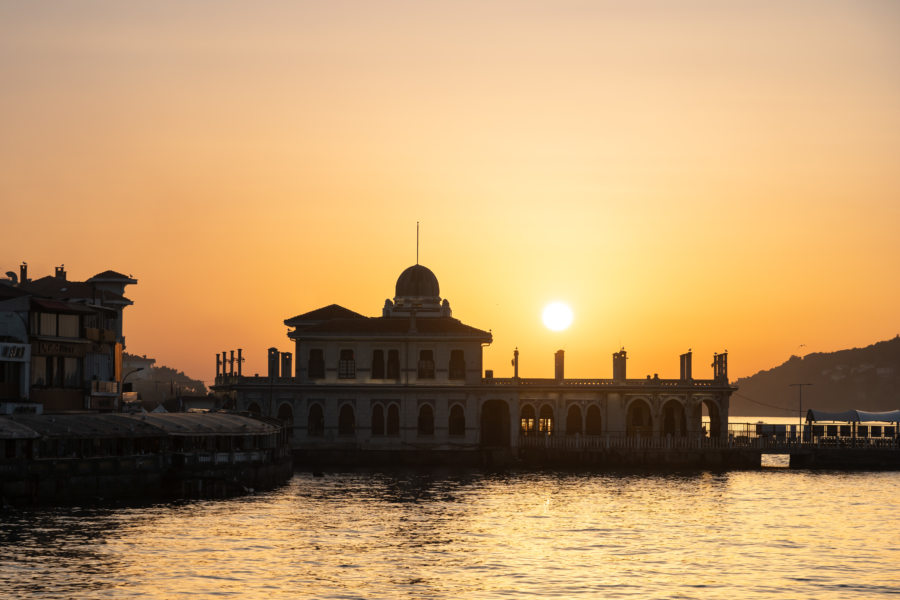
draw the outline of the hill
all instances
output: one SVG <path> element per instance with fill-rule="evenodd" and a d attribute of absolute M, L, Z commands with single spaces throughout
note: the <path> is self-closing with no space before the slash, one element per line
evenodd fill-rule
<path fill-rule="evenodd" d="M 156 366 L 156 359 L 124 353 L 123 358 L 123 372 L 132 374 L 128 379 L 130 390 L 126 391 L 135 392 L 139 399 L 151 405 L 159 404 L 176 397 L 186 395 L 204 395 L 208 392 L 204 382 L 190 378 L 183 372 L 167 366 Z"/>
<path fill-rule="evenodd" d="M 829 411 L 840 411 L 854 409 L 877 411 L 900 409 L 900 335 L 890 340 L 879 342 L 864 348 L 856 348 L 827 353 L 812 353 L 803 357 L 793 356 L 781 365 L 734 382 L 740 389 L 731 398 L 730 414 L 744 416 L 778 416 L 789 417 L 798 415 L 798 389 L 789 385 L 796 383 L 812 383 L 810 387 L 803 386 L 802 397 L 803 411 L 813 408 Z"/>

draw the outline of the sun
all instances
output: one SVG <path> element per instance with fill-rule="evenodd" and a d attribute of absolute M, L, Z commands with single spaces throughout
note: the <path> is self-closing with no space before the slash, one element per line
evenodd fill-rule
<path fill-rule="evenodd" d="M 573 313 L 570 307 L 563 302 L 555 301 L 547 305 L 543 311 L 542 318 L 545 325 L 548 329 L 555 331 L 561 331 L 567 329 L 571 324 L 573 320 Z"/>

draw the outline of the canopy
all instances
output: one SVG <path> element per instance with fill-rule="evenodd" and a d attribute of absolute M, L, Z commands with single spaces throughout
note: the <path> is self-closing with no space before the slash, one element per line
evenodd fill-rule
<path fill-rule="evenodd" d="M 872 412 L 856 410 L 851 410 L 835 413 L 822 411 L 813 409 L 808 409 L 806 421 L 811 422 L 817 422 L 821 421 L 832 422 L 896 422 L 900 421 L 900 410 L 887 411 L 883 412 Z"/>

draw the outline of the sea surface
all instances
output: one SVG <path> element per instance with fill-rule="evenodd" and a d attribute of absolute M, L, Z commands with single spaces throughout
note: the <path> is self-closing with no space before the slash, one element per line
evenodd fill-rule
<path fill-rule="evenodd" d="M 900 472 L 839 473 L 768 468 L 757 471 L 676 474 L 556 472 L 486 473 L 471 471 L 426 472 L 405 470 L 325 473 L 322 477 L 299 473 L 278 490 L 226 500 L 106 508 L 4 509 L 0 512 L 0 598 L 479 598 L 880 598 L 900 593 Z"/>

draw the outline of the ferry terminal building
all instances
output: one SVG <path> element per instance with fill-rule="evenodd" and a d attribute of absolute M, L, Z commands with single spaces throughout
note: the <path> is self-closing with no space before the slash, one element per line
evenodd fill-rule
<path fill-rule="evenodd" d="M 438 280 L 432 271 L 418 263 L 403 271 L 396 282 L 394 300 L 386 300 L 380 317 L 368 317 L 334 304 L 284 320 L 295 346 L 294 354 L 270 348 L 267 377 L 241 375 L 241 351 L 217 354 L 217 376 L 213 389 L 224 407 L 279 418 L 288 424 L 292 446 L 298 454 L 355 456 L 378 455 L 388 461 L 400 453 L 434 455 L 504 448 L 512 452 L 538 438 L 637 440 L 722 438 L 727 436 L 729 397 L 736 389 L 727 380 L 727 354 L 714 354 L 712 379 L 693 379 L 691 352 L 681 355 L 680 379 L 627 379 L 625 349 L 613 354 L 613 379 L 565 379 L 563 351 L 557 352 L 555 378 L 519 378 L 516 352 L 514 378 L 497 378 L 483 370 L 482 347 L 492 341 L 491 333 L 465 324 L 453 317 L 448 300 L 441 298 Z M 710 420 L 703 424 L 704 407 Z"/>

